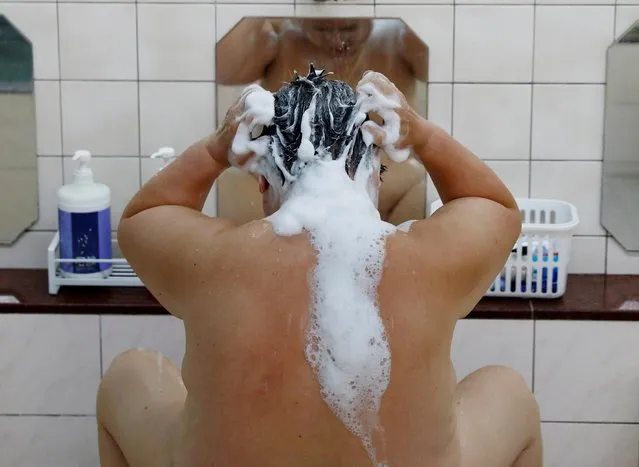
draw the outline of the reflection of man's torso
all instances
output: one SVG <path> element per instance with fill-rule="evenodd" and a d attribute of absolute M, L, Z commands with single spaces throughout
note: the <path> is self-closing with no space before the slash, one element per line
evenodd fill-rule
<path fill-rule="evenodd" d="M 411 69 L 398 52 L 398 33 L 392 29 L 373 30 L 361 49 L 350 54 L 338 55 L 319 48 L 308 39 L 300 28 L 286 26 L 284 22 L 275 25 L 280 38 L 280 44 L 277 56 L 266 69 L 260 85 L 273 92 L 292 79 L 294 71 L 304 74 L 308 69 L 309 61 L 318 69 L 327 69 L 333 73 L 333 78 L 347 81 L 354 89 L 366 70 L 378 71 L 389 77 L 404 94 L 411 105 L 417 108 L 417 81 Z M 381 153 L 382 163 L 390 168 L 384 175 L 380 191 L 379 209 L 383 219 L 395 224 L 424 217 L 426 200 L 425 173 L 423 166 L 412 158 L 404 164 L 393 164 L 385 153 Z M 218 214 L 241 223 L 263 217 L 261 196 L 252 177 L 237 171 L 227 171 L 218 181 Z"/>

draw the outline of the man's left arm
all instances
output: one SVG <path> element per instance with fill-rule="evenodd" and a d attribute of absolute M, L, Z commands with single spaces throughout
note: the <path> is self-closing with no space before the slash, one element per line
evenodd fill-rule
<path fill-rule="evenodd" d="M 216 137 L 212 136 L 193 145 L 171 164 L 157 174 L 135 195 L 126 208 L 120 221 L 118 232 L 118 243 L 124 255 L 151 293 L 173 314 L 180 316 L 179 300 L 186 294 L 198 271 L 198 263 L 202 264 L 204 258 L 212 253 L 201 249 L 204 240 L 213 247 L 212 236 L 233 226 L 229 220 L 207 217 L 201 211 L 214 182 L 225 169 L 226 149 L 221 145 Z"/>

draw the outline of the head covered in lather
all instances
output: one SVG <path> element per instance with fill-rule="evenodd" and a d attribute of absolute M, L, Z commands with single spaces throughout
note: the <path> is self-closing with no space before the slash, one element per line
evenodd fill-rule
<path fill-rule="evenodd" d="M 344 81 L 327 79 L 329 73 L 322 70 L 316 70 L 311 63 L 309 73 L 305 78 L 296 74 L 293 80 L 278 90 L 274 95 L 274 115 L 273 124 L 265 128 L 262 134 L 270 136 L 271 140 L 269 146 L 275 169 L 268 172 L 279 177 L 282 184 L 295 179 L 303 170 L 306 165 L 316 160 L 336 160 L 344 157 L 346 173 L 353 179 L 361 161 L 370 165 L 374 147 L 364 144 L 360 127 L 366 118 L 360 114 L 356 105 L 356 92 Z M 307 144 L 309 140 L 312 145 L 312 158 L 300 157 L 300 145 Z M 306 125 L 306 135 L 304 121 L 305 117 L 310 125 Z"/>

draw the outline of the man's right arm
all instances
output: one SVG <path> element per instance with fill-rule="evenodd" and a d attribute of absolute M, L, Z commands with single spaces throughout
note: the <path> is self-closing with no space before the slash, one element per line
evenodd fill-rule
<path fill-rule="evenodd" d="M 443 280 L 441 290 L 449 292 L 449 299 L 462 301 L 460 309 L 470 310 L 484 294 L 503 267 L 521 231 L 520 213 L 512 194 L 491 169 L 469 150 L 445 132 L 420 117 L 414 130 L 430 133 L 425 144 L 414 147 L 415 154 L 421 160 L 432 179 L 444 205 L 430 218 L 413 223 L 409 233 L 421 243 L 427 242 L 425 264 L 434 269 Z"/>
<path fill-rule="evenodd" d="M 279 49 L 279 38 L 270 19 L 254 18 L 245 18 L 219 42 L 216 50 L 217 60 L 216 71 L 218 83 L 225 85 L 248 84 L 263 78 L 267 67 L 275 58 Z"/>

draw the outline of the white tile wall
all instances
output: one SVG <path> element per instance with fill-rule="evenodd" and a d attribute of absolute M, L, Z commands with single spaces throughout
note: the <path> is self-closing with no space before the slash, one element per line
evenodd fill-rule
<path fill-rule="evenodd" d="M 59 41 L 61 78 L 69 80 L 137 80 L 137 48 L 132 46 L 136 39 L 136 7 L 131 4 L 89 4 L 70 3 L 58 5 L 60 34 Z M 115 34 L 114 25 L 118 26 Z"/>
<path fill-rule="evenodd" d="M 145 4 L 138 6 L 138 29 L 139 71 L 141 80 L 188 80 L 215 81 L 215 44 L 216 40 L 215 23 L 215 5 L 196 4 L 190 5 L 179 5 Z M 181 27 L 175 27 L 176 24 L 188 25 L 188 35 Z"/>
<path fill-rule="evenodd" d="M 180 368 L 185 351 L 184 328 L 182 321 L 172 316 L 102 316 L 102 364 L 103 372 L 106 372 L 110 364 L 117 355 L 124 351 L 134 348 L 147 348 L 159 351 Z"/>
<path fill-rule="evenodd" d="M 2 380 L 0 387 L 0 414 L 29 414 L 46 415 L 64 414 L 95 415 L 95 397 L 100 377 L 99 316 L 21 315 L 2 314 L 0 318 L 0 373 Z"/>
<path fill-rule="evenodd" d="M 456 370 L 458 381 L 482 367 L 489 365 L 504 365 L 513 368 L 523 376 L 528 385 L 532 390 L 533 366 L 533 322 L 524 320 L 513 321 L 503 320 L 478 320 L 468 319 L 457 322 L 452 347 L 452 360 Z"/>
<path fill-rule="evenodd" d="M 62 133 L 64 154 L 69 155 L 79 149 L 89 149 L 94 155 L 117 156 L 134 156 L 139 154 L 138 107 L 138 84 L 133 81 L 62 81 L 61 91 L 62 99 Z"/>
<path fill-rule="evenodd" d="M 542 85 L 534 85 L 533 104 L 532 143 L 532 159 L 543 160 L 602 160 L 604 116 L 604 85 Z"/>
<path fill-rule="evenodd" d="M 531 103 L 531 86 L 522 84 L 454 84 L 453 120 L 453 136 L 483 159 L 529 159 Z"/>
<path fill-rule="evenodd" d="M 533 27 L 534 9 L 533 5 L 523 6 L 476 6 L 460 6 L 456 8 L 455 25 L 455 81 L 460 82 L 530 82 L 532 78 L 533 50 Z"/>
<path fill-rule="evenodd" d="M 537 321 L 536 325 L 535 358 L 535 392 L 540 405 L 542 420 L 564 422 L 614 422 L 639 423 L 639 361 L 637 354 L 639 339 L 639 322 L 587 322 L 565 321 Z"/>
<path fill-rule="evenodd" d="M 17 417 L 0 416 L 0 442 L 2 449 L 2 467 L 99 467 L 96 422 L 94 416 L 84 417 L 65 416 L 61 417 L 43 417 L 39 416 Z"/>
<path fill-rule="evenodd" d="M 141 0 L 37 0 L 0 1 L 0 13 L 7 15 L 34 42 L 38 156 L 71 155 L 76 149 L 89 148 L 96 157 L 97 178 L 113 181 L 115 201 L 114 218 L 151 170 L 151 163 L 138 159 L 162 145 L 172 145 L 180 150 L 215 127 L 215 44 L 243 16 L 344 16 L 357 15 L 402 18 L 429 45 L 429 113 L 432 120 L 473 149 L 495 169 L 517 196 L 562 197 L 577 204 L 582 222 L 575 243 L 571 272 L 593 273 L 607 271 L 639 273 L 636 257 L 625 253 L 610 239 L 606 257 L 605 232 L 599 225 L 599 197 L 605 51 L 612 39 L 639 18 L 639 0 L 517 0 L 343 0 L 318 4 L 306 0 Z M 42 246 L 56 225 L 53 195 L 62 175 L 54 159 L 42 159 L 39 177 L 41 218 L 16 245 L 0 247 L 0 267 L 44 265 Z M 109 163 L 98 159 L 130 157 L 131 161 Z M 214 213 L 213 192 L 207 205 L 207 212 Z M 187 30 L 173 25 L 189 24 Z"/>
<path fill-rule="evenodd" d="M 605 51 L 614 38 L 614 6 L 538 6 L 536 10 L 535 27 L 535 45 L 534 80 L 538 82 L 571 83 L 602 83 L 605 79 Z"/>
<path fill-rule="evenodd" d="M 36 114 L 37 142 L 37 153 L 41 156 L 58 156 L 62 154 L 61 129 L 60 94 L 60 81 L 36 81 L 34 87 Z"/>
<path fill-rule="evenodd" d="M 162 146 L 172 146 L 179 153 L 195 142 L 210 134 L 215 129 L 215 85 L 210 82 L 141 82 L 139 90 L 140 96 L 140 132 L 142 155 L 150 155 Z M 185 108 L 190 110 L 184 113 Z"/>
<path fill-rule="evenodd" d="M 544 442 L 544 467 L 633 467 L 639 465 L 639 425 L 545 423 L 542 426 L 542 435 Z"/>

